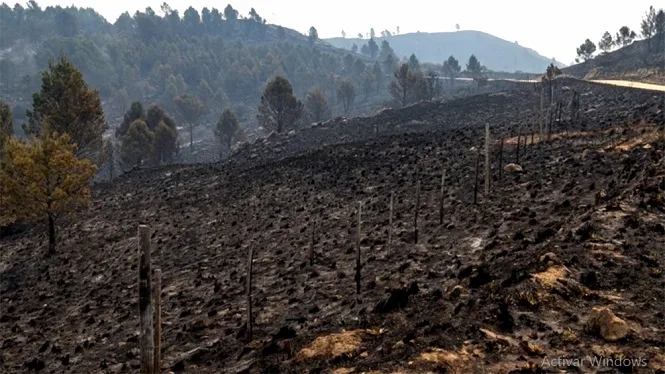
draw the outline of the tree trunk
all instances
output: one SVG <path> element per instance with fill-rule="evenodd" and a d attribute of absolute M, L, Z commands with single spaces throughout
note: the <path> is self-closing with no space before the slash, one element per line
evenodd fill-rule
<path fill-rule="evenodd" d="M 50 213 L 48 216 L 48 224 L 49 246 L 49 253 L 52 254 L 56 252 L 56 240 L 55 223 L 54 218 Z"/>

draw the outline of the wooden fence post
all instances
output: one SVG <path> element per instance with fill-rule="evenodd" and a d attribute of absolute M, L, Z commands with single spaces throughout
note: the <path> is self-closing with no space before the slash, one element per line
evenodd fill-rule
<path fill-rule="evenodd" d="M 441 184 L 439 207 L 440 225 L 443 225 L 444 211 L 444 190 L 445 186 L 446 170 L 444 169 L 442 173 Z"/>
<path fill-rule="evenodd" d="M 489 200 L 490 190 L 490 128 L 489 123 L 486 123 L 485 130 L 485 198 Z"/>
<path fill-rule="evenodd" d="M 356 261 L 355 277 L 356 285 L 356 293 L 360 295 L 361 285 L 360 287 L 361 273 L 361 222 L 362 202 L 358 202 L 357 219 L 357 226 Z"/>
<path fill-rule="evenodd" d="M 414 219 L 414 236 L 415 244 L 418 244 L 418 217 L 420 205 L 420 187 L 421 189 L 420 179 L 417 180 L 416 190 L 417 188 L 416 195 L 416 203 Z"/>
<path fill-rule="evenodd" d="M 252 275 L 253 253 L 253 241 L 250 240 L 249 245 L 249 250 L 247 268 L 247 342 L 251 342 L 252 340 L 253 321 L 252 314 L 251 285 L 252 287 Z"/>
<path fill-rule="evenodd" d="M 154 295 L 155 315 L 154 326 L 155 324 L 154 333 L 154 373 L 161 373 L 161 338 L 162 334 L 161 323 L 161 289 L 162 273 L 160 268 L 156 268 L 154 271 Z"/>
<path fill-rule="evenodd" d="M 150 242 L 150 228 L 146 225 L 139 225 L 139 297 L 140 347 L 140 374 L 154 374 L 154 346 L 153 317 L 151 281 L 151 265 Z"/>
<path fill-rule="evenodd" d="M 388 246 L 390 252 L 392 249 L 392 244 L 393 224 L 393 220 L 394 200 L 394 192 L 391 192 L 390 196 L 389 215 L 389 225 Z"/>

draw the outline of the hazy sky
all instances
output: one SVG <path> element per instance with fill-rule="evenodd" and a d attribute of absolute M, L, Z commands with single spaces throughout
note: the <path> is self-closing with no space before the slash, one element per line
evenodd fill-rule
<path fill-rule="evenodd" d="M 652 0 L 634 0 L 612 4 L 604 0 L 579 0 L 537 1 L 518 0 L 428 1 L 423 0 L 391 1 L 334 0 L 328 1 L 260 0 L 242 1 L 233 0 L 230 4 L 245 16 L 253 6 L 258 13 L 270 23 L 282 25 L 304 33 L 312 26 L 316 26 L 321 38 L 341 36 L 341 31 L 345 30 L 349 38 L 361 33 L 366 34 L 372 26 L 378 34 L 385 29 L 394 31 L 398 25 L 401 33 L 454 31 L 456 23 L 464 30 L 479 30 L 533 49 L 546 56 L 568 64 L 574 60 L 576 48 L 588 37 L 596 44 L 605 31 L 609 31 L 614 35 L 621 26 L 626 25 L 638 32 L 641 19 L 648 7 L 659 3 Z M 93 8 L 113 23 L 122 12 L 128 11 L 132 14 L 149 6 L 161 15 L 160 5 L 164 1 L 146 0 L 123 1 L 91 0 L 60 1 L 56 0 L 37 1 L 42 7 L 59 4 Z M 205 7 L 223 9 L 227 3 L 201 0 L 170 0 L 168 4 L 182 13 L 190 5 L 199 10 Z"/>

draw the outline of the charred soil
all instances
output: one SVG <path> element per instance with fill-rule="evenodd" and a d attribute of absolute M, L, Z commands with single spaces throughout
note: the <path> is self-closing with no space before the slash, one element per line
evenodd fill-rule
<path fill-rule="evenodd" d="M 461 372 L 587 372 L 594 367 L 547 365 L 557 358 L 646 358 L 649 367 L 639 367 L 641 362 L 611 370 L 649 372 L 665 369 L 665 279 L 662 272 L 665 243 L 665 174 L 660 97 L 649 92 L 571 82 L 560 89 L 563 95 L 580 90 L 582 119 L 572 124 L 564 113 L 548 140 L 527 136 L 517 161 L 517 132 L 530 133 L 537 123 L 539 96 L 531 89 L 475 96 L 442 103 L 425 103 L 363 119 L 339 120 L 248 146 L 226 164 L 179 166 L 137 172 L 95 187 L 91 209 L 61 231 L 58 254 L 45 258 L 46 239 L 39 227 L 2 239 L 0 255 L 0 372 L 9 373 L 37 371 L 59 373 L 129 373 L 138 371 L 137 225 L 144 222 L 153 228 L 152 242 L 162 255 L 152 260 L 162 268 L 163 372 L 213 373 L 322 372 Z M 245 343 L 245 274 L 248 241 L 255 241 L 253 290 L 254 342 Z M 484 196 L 482 166 L 478 178 L 478 204 L 473 205 L 476 167 L 487 121 L 492 126 L 490 196 Z M 363 202 L 361 249 L 361 293 L 356 295 L 354 277 L 358 202 Z M 417 179 L 421 182 L 417 244 L 413 238 Z M 390 193 L 395 195 L 392 246 L 388 245 Z M 442 170 L 446 170 L 442 223 L 438 212 Z M 376 123 L 390 129 L 376 137 Z M 500 137 L 506 138 L 499 168 Z M 309 264 L 310 244 L 314 250 L 314 265 Z"/>

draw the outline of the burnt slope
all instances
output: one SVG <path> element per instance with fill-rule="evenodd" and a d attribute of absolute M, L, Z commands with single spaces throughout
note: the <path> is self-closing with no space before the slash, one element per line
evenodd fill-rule
<path fill-rule="evenodd" d="M 0 370 L 11 373 L 45 367 L 44 372 L 135 372 L 137 368 L 136 227 L 141 221 L 154 227 L 153 241 L 162 252 L 164 344 L 165 366 L 194 373 L 242 372 L 301 372 L 316 368 L 418 372 L 455 367 L 462 372 L 511 370 L 541 363 L 539 354 L 576 356 L 596 353 L 598 345 L 628 356 L 648 355 L 655 366 L 663 344 L 663 302 L 662 253 L 663 183 L 662 145 L 647 122 L 660 121 L 650 93 L 586 85 L 577 87 L 595 93 L 584 96 L 584 130 L 530 146 L 520 159 L 524 174 L 504 174 L 499 182 L 495 144 L 491 200 L 472 205 L 476 152 L 469 149 L 482 143 L 482 128 L 469 117 L 468 126 L 417 133 L 388 135 L 347 144 L 334 144 L 293 156 L 255 162 L 168 168 L 138 172 L 95 189 L 92 207 L 72 226 L 64 230 L 58 256 L 44 258 L 45 237 L 39 230 L 1 241 L 0 330 L 3 337 Z M 593 306 L 609 306 L 636 330 L 629 338 L 609 345 L 583 328 Z M 344 330 L 368 329 L 349 353 L 336 358 L 297 353 L 316 338 Z M 255 342 L 247 347 L 243 341 L 245 250 L 250 239 L 255 240 Z M 493 134 L 507 137 L 524 116 L 519 100 L 508 100 L 492 109 Z M 353 280 L 356 201 L 364 202 L 362 292 L 357 297 Z M 412 232 L 416 164 L 422 181 L 419 244 L 415 244 Z M 394 247 L 387 249 L 388 193 L 396 193 Z M 441 169 L 448 172 L 443 226 L 438 223 L 438 192 Z M 450 111 L 452 103 L 412 111 L 432 122 Z M 506 141 L 504 163 L 515 161 L 514 139 Z M 306 262 L 313 224 L 315 263 L 313 270 Z M 472 107 L 480 113 L 492 99 L 487 97 Z"/>

